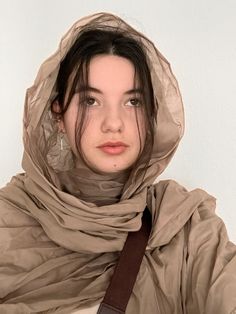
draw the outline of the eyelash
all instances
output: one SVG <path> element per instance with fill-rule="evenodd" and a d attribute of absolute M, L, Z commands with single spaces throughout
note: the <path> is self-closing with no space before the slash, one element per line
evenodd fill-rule
<path fill-rule="evenodd" d="M 86 95 L 88 96 L 81 97 L 81 98 L 79 102 L 79 104 L 83 106 L 92 107 L 94 104 L 94 102 L 98 102 L 96 98 L 92 96 Z M 93 103 L 90 102 L 92 99 Z"/>
<path fill-rule="evenodd" d="M 130 102 L 134 101 L 137 103 L 133 104 L 131 105 L 135 107 L 140 107 L 141 105 L 141 99 L 137 98 L 133 98 L 128 101 Z"/>
<path fill-rule="evenodd" d="M 141 99 L 137 98 L 132 98 L 126 103 L 130 102 L 132 105 L 130 106 L 133 107 L 140 107 L 141 105 Z M 89 107 L 89 106 L 93 106 L 94 104 L 95 101 L 96 103 L 96 99 L 93 97 L 90 96 L 86 97 L 86 98 L 84 102 L 85 105 Z M 92 100 L 93 102 L 92 104 L 88 102 Z M 135 104 L 132 104 L 132 100 L 133 101 L 135 101 Z"/>
<path fill-rule="evenodd" d="M 96 99 L 92 97 L 87 97 L 85 100 L 86 105 L 88 106 L 92 106 L 94 104 L 89 104 L 89 101 L 92 100 L 96 102 Z"/>

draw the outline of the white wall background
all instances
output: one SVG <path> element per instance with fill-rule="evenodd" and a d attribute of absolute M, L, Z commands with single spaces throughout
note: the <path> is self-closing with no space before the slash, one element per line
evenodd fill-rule
<path fill-rule="evenodd" d="M 217 212 L 225 221 L 230 238 L 236 243 L 236 79 L 236 0 L 180 0 L 176 1 L 168 0 L 139 1 L 135 0 L 124 1 L 112 0 L 20 0 L 1 1 L 0 8 L 0 93 L 1 97 L 0 110 L 0 186 L 4 185 L 15 173 L 22 171 L 20 166 L 23 149 L 22 142 L 22 116 L 25 90 L 32 84 L 40 64 L 55 50 L 61 37 L 74 22 L 82 16 L 101 11 L 107 11 L 120 15 L 153 40 L 159 49 L 170 61 L 175 74 L 179 82 L 185 104 L 186 120 L 186 133 L 174 159 L 161 178 L 173 178 L 190 189 L 200 187 L 217 197 L 218 201 Z"/>

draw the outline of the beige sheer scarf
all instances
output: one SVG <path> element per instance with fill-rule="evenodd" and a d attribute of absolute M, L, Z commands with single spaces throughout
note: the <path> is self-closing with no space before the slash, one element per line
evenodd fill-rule
<path fill-rule="evenodd" d="M 1 193 L 1 199 L 9 205 L 10 211 L 24 226 L 21 243 L 28 248 L 25 252 L 25 264 L 20 272 L 17 260 L 21 260 L 14 249 L 11 256 L 14 260 L 16 277 L 6 276 L 2 294 L 6 303 L 17 304 L 22 313 L 46 312 L 56 308 L 58 313 L 67 313 L 71 310 L 97 303 L 103 297 L 119 253 L 122 248 L 128 232 L 140 229 L 142 212 L 147 202 L 152 212 L 154 221 L 156 221 L 160 204 L 156 200 L 156 192 L 151 185 L 159 174 L 166 168 L 178 145 L 184 130 L 184 118 L 182 102 L 178 86 L 169 64 L 156 48 L 152 42 L 117 16 L 105 13 L 100 13 L 78 20 L 64 36 L 56 53 L 42 64 L 33 86 L 27 90 L 24 115 L 24 143 L 25 149 L 22 164 L 26 174 L 18 175 Z M 151 158 L 146 172 L 142 179 L 136 175 L 143 165 L 140 165 L 129 173 L 124 173 L 114 177 L 99 177 L 84 166 L 74 171 L 72 154 L 68 145 L 61 152 L 57 133 L 56 124 L 51 115 L 50 106 L 54 93 L 54 87 L 60 63 L 75 39 L 85 27 L 118 28 L 142 42 L 147 55 L 155 96 L 159 105 L 157 120 L 155 142 Z M 156 231 L 153 231 L 149 247 L 156 247 Z M 177 228 L 170 228 L 169 238 Z M 83 189 L 83 183 L 86 187 L 91 184 L 91 190 Z M 164 238 L 159 238 L 160 243 L 165 242 Z M 8 236 L 13 237 L 13 229 Z M 192 206 L 186 217 L 191 214 Z M 131 307 L 136 303 L 133 299 Z"/>

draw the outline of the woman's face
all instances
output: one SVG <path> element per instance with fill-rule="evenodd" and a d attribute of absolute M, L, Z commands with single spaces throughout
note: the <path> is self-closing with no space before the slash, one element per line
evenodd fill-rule
<path fill-rule="evenodd" d="M 144 112 L 142 108 L 142 96 L 139 90 L 134 91 L 134 80 L 135 70 L 133 65 L 128 59 L 113 55 L 97 55 L 91 59 L 88 75 L 88 89 L 86 88 L 87 100 L 82 105 L 87 107 L 86 117 L 82 134 L 80 147 L 82 155 L 87 164 L 96 171 L 100 172 L 111 173 L 127 169 L 134 164 L 143 148 L 146 136 L 144 118 Z M 75 134 L 75 130 L 77 117 L 80 92 L 78 92 L 73 98 L 63 118 L 64 127 L 73 151 L 76 155 Z"/>

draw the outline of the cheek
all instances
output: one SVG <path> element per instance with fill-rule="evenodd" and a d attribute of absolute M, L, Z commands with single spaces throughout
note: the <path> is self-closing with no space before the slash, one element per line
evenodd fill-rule
<path fill-rule="evenodd" d="M 96 141 L 96 136 L 97 132 L 95 131 L 96 127 L 95 128 L 95 123 L 91 123 L 87 122 L 87 124 L 86 122 L 82 131 L 81 140 L 81 148 L 83 153 L 85 153 L 93 146 L 95 139 Z"/>
<path fill-rule="evenodd" d="M 137 130 L 138 128 L 137 132 L 139 133 L 138 136 L 138 140 L 141 140 L 141 149 L 142 149 L 145 143 L 146 135 L 146 124 L 144 118 L 144 116 L 139 114 L 138 119 L 138 123 Z"/>

